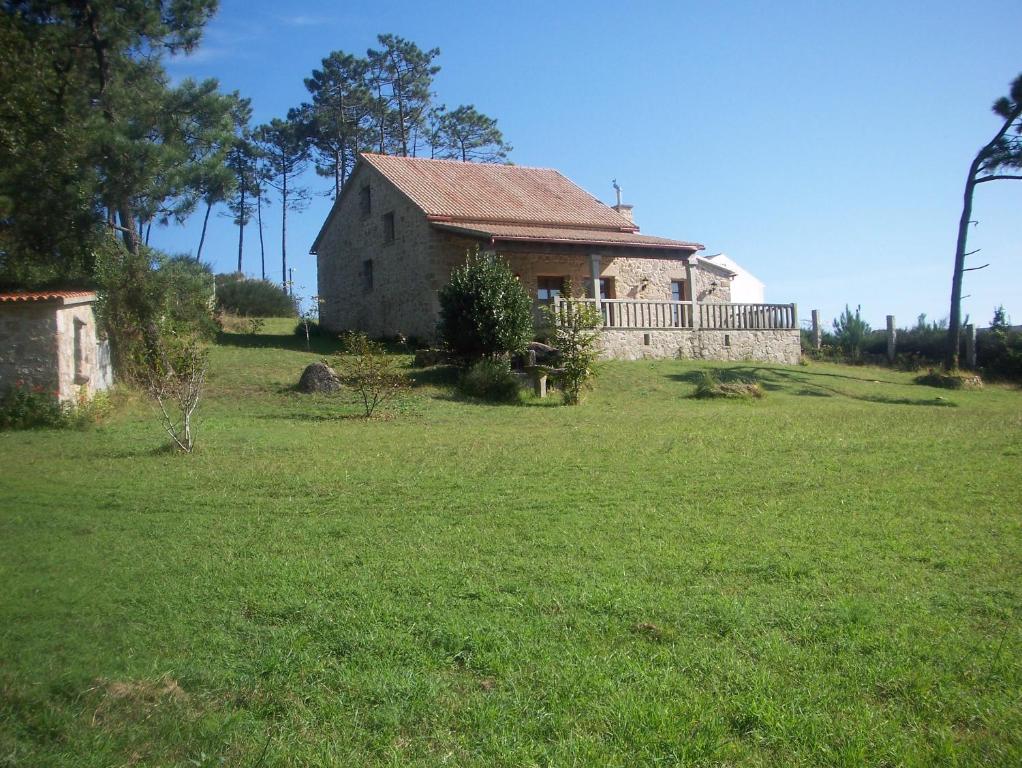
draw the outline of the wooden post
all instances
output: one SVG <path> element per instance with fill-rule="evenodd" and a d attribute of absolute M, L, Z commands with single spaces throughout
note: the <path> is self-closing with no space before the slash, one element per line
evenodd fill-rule
<path fill-rule="evenodd" d="M 891 315 L 886 315 L 887 333 L 887 360 L 889 364 L 893 364 L 896 356 L 896 350 L 897 330 L 895 324 L 895 316 Z"/>
<path fill-rule="evenodd" d="M 820 314 L 818 309 L 814 309 L 811 311 L 812 321 L 812 343 L 815 350 L 820 350 L 822 346 L 822 331 L 820 323 Z"/>
<path fill-rule="evenodd" d="M 976 333 L 976 329 L 973 324 L 965 325 L 966 366 L 971 370 L 975 370 L 977 363 Z"/>
<path fill-rule="evenodd" d="M 797 303 L 791 303 L 791 329 L 799 329 L 798 310 Z"/>

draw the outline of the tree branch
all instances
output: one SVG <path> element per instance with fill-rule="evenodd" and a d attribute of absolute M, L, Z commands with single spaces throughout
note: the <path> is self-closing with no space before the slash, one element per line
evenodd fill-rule
<path fill-rule="evenodd" d="M 969 268 L 965 268 L 964 267 L 963 272 L 968 271 L 974 271 L 982 269 L 987 267 L 991 265 L 988 263 L 981 266 Z"/>
<path fill-rule="evenodd" d="M 1010 175 L 1003 174 L 999 175 L 991 175 L 976 179 L 975 182 L 977 184 L 991 181 L 1002 180 L 1022 180 L 1022 175 Z"/>

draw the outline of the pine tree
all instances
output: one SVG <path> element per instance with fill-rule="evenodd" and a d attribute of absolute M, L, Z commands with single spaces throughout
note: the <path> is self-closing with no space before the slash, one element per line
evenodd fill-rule
<path fill-rule="evenodd" d="M 974 252 L 966 252 L 969 226 L 971 222 L 974 190 L 978 184 L 1002 180 L 1022 180 L 1022 174 L 1010 173 L 1015 170 L 1022 170 L 1022 74 L 1011 84 L 1009 96 L 998 99 L 992 107 L 994 113 L 1003 121 L 997 133 L 976 155 L 970 166 L 965 187 L 962 213 L 959 224 L 952 283 L 949 325 L 944 365 L 949 370 L 958 369 L 961 340 L 961 298 L 964 273 L 984 267 L 965 268 L 965 259 Z"/>

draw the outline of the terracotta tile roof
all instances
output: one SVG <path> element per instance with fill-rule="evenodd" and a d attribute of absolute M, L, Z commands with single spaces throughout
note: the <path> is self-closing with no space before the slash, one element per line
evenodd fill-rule
<path fill-rule="evenodd" d="M 421 210 L 435 226 L 472 235 L 508 240 L 582 244 L 606 244 L 645 248 L 682 249 L 692 252 L 704 249 L 701 244 L 640 235 L 636 225 L 553 169 L 402 157 L 362 152 L 358 163 L 374 168 Z M 315 254 L 344 196 L 349 193 L 350 183 L 345 186 L 312 245 L 311 252 Z"/>
<path fill-rule="evenodd" d="M 431 218 L 509 223 L 581 226 L 630 232 L 639 229 L 614 210 L 573 183 L 554 169 L 401 157 L 364 153 L 361 157 L 390 181 Z"/>
<path fill-rule="evenodd" d="M 92 291 L 58 291 L 15 292 L 0 293 L 0 303 L 36 302 L 57 301 L 62 304 L 73 304 L 96 299 L 96 293 Z"/>
<path fill-rule="evenodd" d="M 472 236 L 487 237 L 497 241 L 514 241 L 625 246 L 629 247 L 687 251 L 692 252 L 704 248 L 701 244 L 643 235 L 633 232 L 626 232 L 587 228 L 515 225 L 461 222 L 453 223 L 433 222 L 436 228 Z"/>

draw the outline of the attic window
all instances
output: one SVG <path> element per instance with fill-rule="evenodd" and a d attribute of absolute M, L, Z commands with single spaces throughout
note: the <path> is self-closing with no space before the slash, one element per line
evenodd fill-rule
<path fill-rule="evenodd" d="M 369 185 L 363 185 L 360 190 L 360 209 L 362 216 L 368 216 L 371 212 L 371 189 Z"/>
<path fill-rule="evenodd" d="M 383 239 L 385 243 L 392 243 L 395 239 L 395 216 L 394 212 L 389 212 L 383 215 Z"/>

